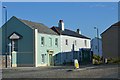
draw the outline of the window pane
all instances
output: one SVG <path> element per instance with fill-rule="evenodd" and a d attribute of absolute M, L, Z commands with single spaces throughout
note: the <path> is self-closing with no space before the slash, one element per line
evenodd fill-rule
<path fill-rule="evenodd" d="M 49 46 L 52 46 L 52 38 L 49 38 Z"/>
<path fill-rule="evenodd" d="M 85 46 L 87 46 L 87 42 L 88 41 L 84 40 Z"/>
<path fill-rule="evenodd" d="M 66 40 L 66 45 L 68 45 L 68 40 L 66 38 L 65 42 Z"/>
<path fill-rule="evenodd" d="M 77 41 L 75 39 L 75 45 L 77 45 Z"/>
<path fill-rule="evenodd" d="M 41 37 L 41 45 L 44 45 L 44 37 Z"/>
<path fill-rule="evenodd" d="M 55 41 L 55 45 L 58 46 L 58 39 L 56 37 Z"/>
<path fill-rule="evenodd" d="M 40 55 L 42 56 L 42 63 L 45 63 L 45 55 L 44 54 Z"/>

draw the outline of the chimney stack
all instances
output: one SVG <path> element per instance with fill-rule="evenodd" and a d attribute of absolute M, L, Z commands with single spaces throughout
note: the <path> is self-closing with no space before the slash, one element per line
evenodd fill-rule
<path fill-rule="evenodd" d="M 79 34 L 81 34 L 80 28 L 79 30 L 78 28 L 76 32 Z"/>
<path fill-rule="evenodd" d="M 64 24 L 63 20 L 59 20 L 58 26 L 63 32 L 64 30 Z"/>

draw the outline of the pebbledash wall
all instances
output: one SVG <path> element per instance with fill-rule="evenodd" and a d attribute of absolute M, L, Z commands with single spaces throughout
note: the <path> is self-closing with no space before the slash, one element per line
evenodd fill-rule
<path fill-rule="evenodd" d="M 63 53 L 63 55 L 61 55 L 61 57 L 62 59 L 61 59 L 61 63 L 64 63 L 64 62 L 70 62 L 71 60 L 72 62 L 74 61 L 73 55 L 74 56 L 74 52 L 73 51 L 78 51 L 79 52 L 79 49 L 81 49 L 81 48 L 87 48 L 90 49 L 91 47 L 90 47 L 90 39 L 78 38 L 78 37 L 72 37 L 73 36 L 61 35 L 62 43 L 61 43 L 62 46 L 61 47 L 62 50 L 61 51 Z M 68 40 L 68 45 L 66 45 L 65 40 L 67 39 Z M 85 45 L 85 40 L 86 40 L 86 45 Z M 75 41 L 77 42 L 75 43 Z M 74 47 L 73 47 L 74 44 Z M 73 48 L 74 48 L 74 49 Z M 65 54 L 64 54 L 65 53 Z"/>
<path fill-rule="evenodd" d="M 56 65 L 54 63 L 55 59 L 55 55 L 59 53 L 60 53 L 60 37 L 57 35 L 52 35 L 46 34 L 38 33 L 37 42 L 37 59 L 36 57 L 37 63 L 36 62 L 37 66 L 51 66 Z M 41 45 L 41 37 L 44 37 L 44 45 Z M 58 40 L 58 45 L 55 45 L 55 41 L 56 37 Z M 52 55 L 52 65 L 50 62 L 50 55 Z M 42 55 L 44 55 L 44 63 L 42 60 Z M 51 43 L 49 39 L 53 40 L 52 41 L 52 43 Z"/>

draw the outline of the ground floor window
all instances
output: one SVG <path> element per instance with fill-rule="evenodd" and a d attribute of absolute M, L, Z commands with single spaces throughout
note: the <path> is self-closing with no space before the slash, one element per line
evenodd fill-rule
<path fill-rule="evenodd" d="M 41 55 L 42 59 L 42 63 L 45 63 L 45 54 L 43 54 Z"/>

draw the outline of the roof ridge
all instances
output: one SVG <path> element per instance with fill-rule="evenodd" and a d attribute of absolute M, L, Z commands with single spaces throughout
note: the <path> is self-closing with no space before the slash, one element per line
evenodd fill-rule
<path fill-rule="evenodd" d="M 35 22 L 23 19 L 15 17 L 15 16 L 12 17 L 17 19 L 29 27 L 33 29 L 36 29 L 37 28 L 39 33 L 50 34 L 57 35 L 57 33 L 52 30 L 47 26 L 42 23 Z"/>
<path fill-rule="evenodd" d="M 78 34 L 78 33 L 74 31 L 69 29 L 65 29 L 62 33 L 64 35 L 72 36 L 77 37 L 85 38 L 90 39 L 90 38 L 81 34 Z M 56 30 L 59 31 L 58 29 L 61 29 L 59 27 L 55 27 Z M 70 34 L 70 32 L 71 32 L 71 33 Z"/>

